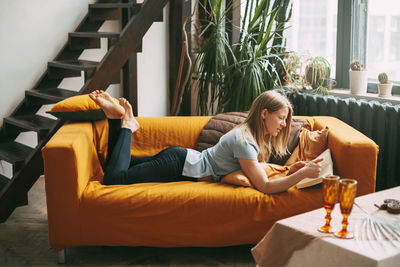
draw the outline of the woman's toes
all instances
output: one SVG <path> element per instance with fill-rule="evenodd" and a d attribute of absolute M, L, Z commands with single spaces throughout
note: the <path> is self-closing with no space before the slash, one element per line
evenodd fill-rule
<path fill-rule="evenodd" d="M 125 105 L 123 104 L 127 101 L 126 100 L 125 98 L 120 98 L 119 101 L 121 105 Z"/>
<path fill-rule="evenodd" d="M 132 111 L 132 107 L 130 103 L 125 99 L 124 98 L 121 102 L 121 104 L 125 110 L 125 114 L 124 115 L 122 118 L 122 122 L 121 127 L 131 129 L 132 132 L 134 132 L 140 128 L 139 124 L 134 117 Z"/>
<path fill-rule="evenodd" d="M 127 102 L 126 106 L 129 110 L 131 114 L 132 113 L 131 110 L 132 112 L 132 107 L 130 103 L 128 102 Z"/>
<path fill-rule="evenodd" d="M 129 113 L 130 110 L 128 109 L 131 109 L 131 105 L 130 105 L 129 101 L 128 101 L 124 98 L 120 98 L 120 103 L 123 108 L 124 106 L 125 111 L 125 114 Z"/>
<path fill-rule="evenodd" d="M 96 90 L 93 94 L 89 95 L 92 100 L 101 107 L 106 115 L 106 117 L 112 119 L 121 118 L 125 114 L 125 110 L 122 105 L 119 104 L 115 102 L 113 98 L 107 93 L 100 90 Z"/>

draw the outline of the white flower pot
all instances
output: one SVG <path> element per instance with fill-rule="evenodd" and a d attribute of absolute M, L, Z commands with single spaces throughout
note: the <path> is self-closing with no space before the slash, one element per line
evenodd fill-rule
<path fill-rule="evenodd" d="M 366 94 L 367 90 L 368 80 L 367 75 L 367 71 L 355 71 L 349 70 L 350 86 L 349 85 L 351 94 L 358 95 Z"/>
<path fill-rule="evenodd" d="M 386 97 L 391 96 L 392 86 L 394 84 L 390 83 L 387 83 L 383 84 L 379 83 L 378 86 L 379 96 L 382 97 Z"/>

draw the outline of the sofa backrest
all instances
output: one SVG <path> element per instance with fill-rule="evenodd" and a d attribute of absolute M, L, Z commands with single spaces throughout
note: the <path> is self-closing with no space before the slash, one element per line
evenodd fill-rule
<path fill-rule="evenodd" d="M 180 116 L 178 117 L 140 117 L 136 118 L 140 125 L 140 129 L 133 134 L 132 145 L 132 153 L 133 157 L 151 156 L 168 147 L 175 146 L 181 146 L 187 148 L 195 148 L 201 131 L 203 128 L 211 118 L 210 116 Z M 104 163 L 107 155 L 108 131 L 108 124 L 106 120 L 94 122 L 94 142 L 99 155 L 100 162 Z"/>
<path fill-rule="evenodd" d="M 133 134 L 132 145 L 132 153 L 133 157 L 151 156 L 170 146 L 181 146 L 187 148 L 196 148 L 198 138 L 203 128 L 209 121 L 213 117 L 209 116 L 188 116 L 170 117 L 138 117 L 136 118 L 140 125 L 140 129 Z M 100 163 L 104 163 L 107 156 L 108 138 L 108 124 L 106 120 L 93 122 L 94 130 L 94 143 L 99 156 Z M 300 118 L 309 122 L 313 129 L 314 122 L 313 118 L 308 116 L 295 116 L 295 118 Z"/>

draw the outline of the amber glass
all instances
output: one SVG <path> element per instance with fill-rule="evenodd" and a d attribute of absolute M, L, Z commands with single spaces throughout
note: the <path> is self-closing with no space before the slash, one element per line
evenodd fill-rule
<path fill-rule="evenodd" d="M 326 211 L 325 221 L 325 225 L 319 228 L 318 229 L 319 232 L 326 233 L 333 233 L 334 231 L 330 224 L 331 220 L 331 212 L 333 211 L 335 204 L 337 200 L 339 188 L 339 181 L 340 177 L 332 175 L 330 176 L 323 177 L 322 188 L 322 194 L 323 204 Z"/>
<path fill-rule="evenodd" d="M 339 192 L 339 196 L 340 208 L 343 219 L 342 220 L 342 230 L 334 234 L 336 237 L 344 239 L 349 239 L 354 237 L 353 233 L 347 231 L 348 223 L 348 218 L 352 210 L 357 191 L 357 181 L 353 179 L 341 179 L 339 183 L 340 185 Z"/>

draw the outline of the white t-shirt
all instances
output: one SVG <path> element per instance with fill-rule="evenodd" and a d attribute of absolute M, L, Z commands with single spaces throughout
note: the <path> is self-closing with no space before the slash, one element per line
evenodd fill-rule
<path fill-rule="evenodd" d="M 259 148 L 254 139 L 246 132 L 240 128 L 236 128 L 223 136 L 216 145 L 200 152 L 192 149 L 187 149 L 188 151 L 185 161 L 182 175 L 189 177 L 198 178 L 212 176 L 216 182 L 218 181 L 224 176 L 230 173 L 241 169 L 238 159 L 239 158 L 254 160 L 258 159 Z"/>

